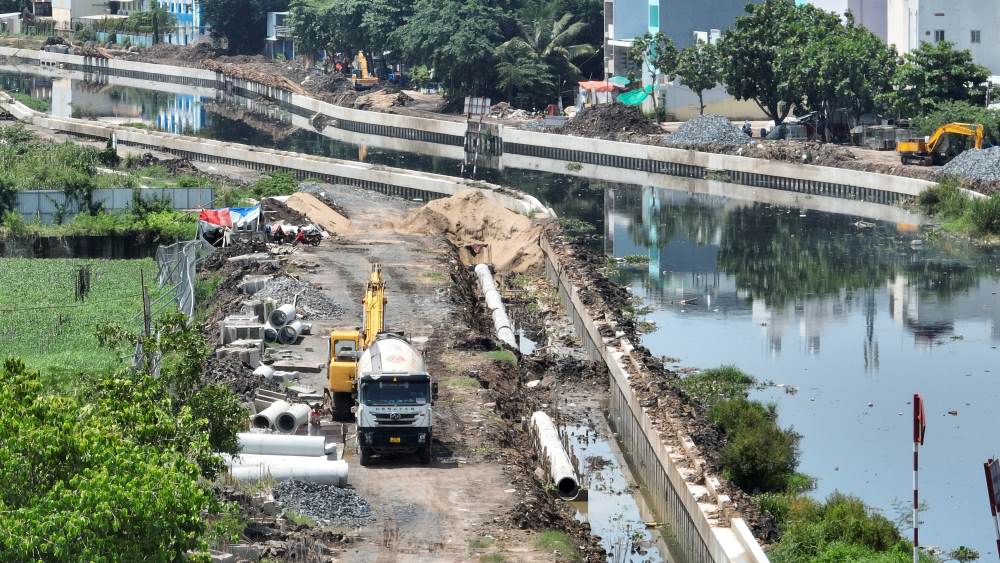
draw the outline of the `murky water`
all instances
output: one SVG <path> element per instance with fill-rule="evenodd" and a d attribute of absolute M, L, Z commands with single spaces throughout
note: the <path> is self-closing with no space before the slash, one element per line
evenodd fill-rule
<path fill-rule="evenodd" d="M 485 179 L 519 188 L 539 197 L 564 217 L 579 219 L 596 228 L 591 241 L 612 256 L 642 255 L 649 262 L 623 270 L 622 278 L 653 311 L 646 317 L 658 327 L 642 341 L 655 353 L 677 359 L 676 366 L 704 368 L 733 363 L 774 386 L 754 392 L 758 398 L 778 403 L 779 420 L 802 434 L 801 471 L 818 478 L 817 497 L 838 490 L 858 495 L 893 519 L 911 496 L 910 397 L 920 391 L 927 402 L 928 432 L 922 455 L 921 496 L 931 507 L 923 516 L 922 543 L 952 548 L 962 544 L 976 547 L 986 559 L 996 556 L 980 463 L 999 451 L 995 416 L 1000 384 L 1000 255 L 951 241 L 928 241 L 910 225 L 867 221 L 854 217 L 660 189 L 621 185 L 537 172 L 484 170 Z M 151 127 L 226 140 L 453 175 L 460 171 L 459 161 L 363 147 L 297 129 L 279 137 L 209 110 L 214 99 L 87 83 L 38 75 L 0 73 L 0 84 L 53 100 L 53 113 L 120 121 L 142 121 Z M 597 506 L 620 506 L 591 500 L 591 519 Z M 581 459 L 591 454 L 580 444 Z"/>

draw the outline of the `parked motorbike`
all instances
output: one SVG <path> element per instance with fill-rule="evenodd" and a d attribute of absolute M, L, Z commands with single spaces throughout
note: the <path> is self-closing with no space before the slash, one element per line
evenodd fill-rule
<path fill-rule="evenodd" d="M 322 235 L 319 231 L 300 229 L 292 242 L 293 245 L 300 243 L 305 244 L 309 244 L 313 246 L 318 246 L 322 240 Z"/>

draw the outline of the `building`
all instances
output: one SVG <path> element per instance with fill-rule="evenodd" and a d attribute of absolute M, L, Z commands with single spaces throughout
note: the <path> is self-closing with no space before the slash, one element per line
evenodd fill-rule
<path fill-rule="evenodd" d="M 951 42 L 959 49 L 968 49 L 976 62 L 990 69 L 993 75 L 1000 75 L 1000 0 L 964 0 L 960 2 L 945 0 L 887 0 L 887 42 L 894 45 L 901 54 L 917 48 L 920 43 L 945 40 Z"/>
<path fill-rule="evenodd" d="M 159 6 L 175 16 L 177 21 L 177 29 L 163 38 L 165 42 L 180 45 L 187 45 L 197 42 L 205 35 L 206 31 L 203 21 L 204 12 L 200 0 L 156 0 Z"/>
<path fill-rule="evenodd" d="M 868 29 L 882 40 L 886 42 L 888 31 L 888 0 L 810 0 L 811 4 L 821 9 L 842 15 L 848 12 L 852 14 L 856 23 Z"/>
<path fill-rule="evenodd" d="M 294 44 L 290 28 L 286 22 L 289 12 L 268 12 L 267 17 L 265 55 L 270 58 L 283 58 L 286 60 L 290 60 L 295 57 Z"/>
<path fill-rule="evenodd" d="M 744 14 L 747 3 L 758 3 L 763 0 L 604 0 L 605 28 L 605 71 L 608 76 L 628 74 L 631 65 L 627 59 L 627 52 L 634 39 L 648 33 L 662 32 L 670 38 L 678 49 L 694 44 L 697 39 L 713 42 L 719 38 L 738 16 Z M 763 114 L 753 101 L 737 101 L 727 94 L 723 88 L 719 87 L 705 92 L 706 112 L 718 113 L 734 119 L 761 119 Z M 667 100 L 667 114 L 676 120 L 685 120 L 699 113 L 697 96 L 686 87 L 668 84 L 663 80 L 657 85 L 658 98 Z M 652 77 L 644 76 L 644 82 L 648 83 Z"/>

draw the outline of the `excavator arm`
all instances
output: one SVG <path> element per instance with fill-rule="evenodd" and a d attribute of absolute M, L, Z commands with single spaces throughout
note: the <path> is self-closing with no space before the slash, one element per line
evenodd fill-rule
<path fill-rule="evenodd" d="M 384 320 L 385 306 L 387 301 L 385 297 L 385 284 L 381 272 L 381 264 L 372 264 L 372 271 L 362 300 L 363 310 L 363 320 L 361 338 L 361 350 L 367 349 L 375 340 L 378 334 L 384 332 Z"/>
<path fill-rule="evenodd" d="M 976 149 L 982 149 L 984 137 L 984 128 L 982 124 L 950 123 L 938 127 L 926 141 L 922 138 L 902 140 L 897 143 L 897 151 L 900 155 L 903 164 L 941 164 L 947 161 L 948 155 L 939 154 L 938 149 L 944 139 L 949 135 L 958 135 L 972 137 L 972 146 Z"/>
<path fill-rule="evenodd" d="M 984 134 L 984 128 L 982 124 L 949 123 L 938 128 L 930 138 L 927 144 L 928 152 L 934 152 L 942 138 L 948 134 L 953 134 L 967 136 L 973 138 L 973 145 L 975 149 L 982 149 Z"/>

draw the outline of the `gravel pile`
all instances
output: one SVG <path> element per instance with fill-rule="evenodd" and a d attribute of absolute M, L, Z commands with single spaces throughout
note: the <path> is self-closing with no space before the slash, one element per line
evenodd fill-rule
<path fill-rule="evenodd" d="M 254 375 L 252 369 L 242 363 L 238 356 L 231 355 L 221 358 L 211 357 L 206 360 L 204 372 L 204 382 L 209 383 L 220 383 L 228 386 L 244 402 L 252 401 L 257 390 L 262 388 L 277 391 L 282 390 L 278 380 L 270 380 L 258 375 Z"/>
<path fill-rule="evenodd" d="M 294 511 L 323 523 L 349 527 L 361 527 L 371 523 L 375 517 L 369 503 L 352 489 L 342 488 L 331 485 L 297 481 L 283 481 L 276 484 L 273 489 L 274 498 L 284 504 L 285 509 Z"/>
<path fill-rule="evenodd" d="M 962 152 L 941 168 L 943 173 L 970 179 L 990 181 L 1000 181 L 1000 146 L 977 150 L 973 149 Z"/>
<path fill-rule="evenodd" d="M 273 278 L 261 291 L 256 293 L 254 297 L 275 299 L 279 304 L 295 302 L 295 295 L 299 295 L 296 307 L 303 312 L 303 317 L 311 319 L 331 319 L 338 318 L 344 314 L 344 309 L 339 305 L 327 297 L 324 293 L 305 282 L 286 276 Z"/>
<path fill-rule="evenodd" d="M 688 146 L 707 145 L 711 144 L 736 146 L 749 144 L 752 140 L 725 117 L 714 114 L 706 114 L 694 118 L 684 123 L 673 133 L 666 138 L 666 142 L 671 145 Z"/>

